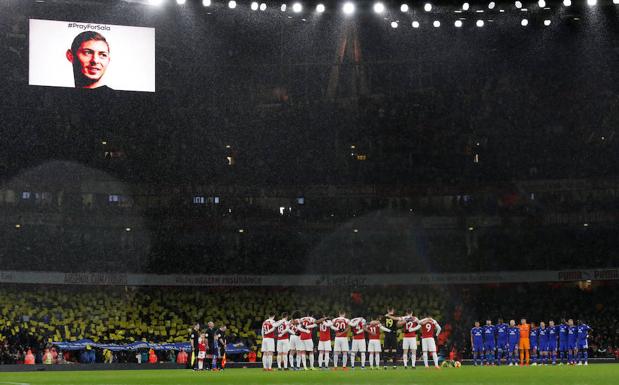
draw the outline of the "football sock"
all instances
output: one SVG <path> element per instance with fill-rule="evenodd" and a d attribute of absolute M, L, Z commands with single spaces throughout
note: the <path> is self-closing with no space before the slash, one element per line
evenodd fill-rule
<path fill-rule="evenodd" d="M 423 358 L 424 366 L 427 367 L 428 367 L 428 355 L 426 351 L 424 351 L 423 354 Z"/>

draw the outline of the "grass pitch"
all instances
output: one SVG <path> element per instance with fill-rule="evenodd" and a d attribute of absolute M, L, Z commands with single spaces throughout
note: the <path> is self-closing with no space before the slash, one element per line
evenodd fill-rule
<path fill-rule="evenodd" d="M 220 373 L 196 372 L 188 370 L 145 370 L 40 372 L 0 373 L 0 385 L 152 385 L 227 384 L 260 385 L 280 384 L 285 385 L 328 385 L 332 384 L 353 385 L 361 384 L 384 385 L 406 384 L 411 385 L 528 385 L 619 385 L 619 364 L 596 364 L 585 367 L 487 367 L 478 368 L 469 366 L 459 368 L 445 368 L 440 370 L 419 368 L 415 370 L 392 369 L 384 370 L 326 371 L 280 372 L 264 372 L 258 369 L 229 369 Z"/>

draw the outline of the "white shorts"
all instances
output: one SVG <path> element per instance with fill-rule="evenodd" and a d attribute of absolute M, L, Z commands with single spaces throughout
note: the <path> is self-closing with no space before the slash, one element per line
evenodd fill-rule
<path fill-rule="evenodd" d="M 275 348 L 274 339 L 272 338 L 263 338 L 261 347 L 261 351 L 264 352 L 275 352 Z"/>
<path fill-rule="evenodd" d="M 351 352 L 366 352 L 366 343 L 365 339 L 353 339 L 352 342 Z"/>
<path fill-rule="evenodd" d="M 277 341 L 277 352 L 283 354 L 285 354 L 289 352 L 290 348 L 290 341 L 287 339 L 282 339 Z"/>
<path fill-rule="evenodd" d="M 404 338 L 403 339 L 403 350 L 416 350 L 417 348 L 417 338 L 415 337 L 406 337 Z"/>
<path fill-rule="evenodd" d="M 303 350 L 303 345 L 302 347 L 301 342 L 299 336 L 291 335 L 290 338 L 290 344 L 289 349 L 293 351 L 298 351 Z"/>
<path fill-rule="evenodd" d="M 318 346 L 318 350 L 321 351 L 329 351 L 329 353 L 332 349 L 332 346 L 331 341 L 319 341 Z"/>
<path fill-rule="evenodd" d="M 334 352 L 348 352 L 349 350 L 349 346 L 348 337 L 335 337 Z"/>
<path fill-rule="evenodd" d="M 370 339 L 368 342 L 368 352 L 371 353 L 379 353 L 382 351 L 381 348 L 380 340 Z"/>
<path fill-rule="evenodd" d="M 422 341 L 422 348 L 423 352 L 436 352 L 436 346 L 435 339 L 433 338 L 423 338 Z"/>
<path fill-rule="evenodd" d="M 204 351 L 199 351 L 198 354 L 198 359 L 204 359 L 206 356 L 206 352 Z"/>
<path fill-rule="evenodd" d="M 301 350 L 308 352 L 312 352 L 314 348 L 314 344 L 312 339 L 307 339 L 305 340 L 300 340 L 300 344 Z"/>

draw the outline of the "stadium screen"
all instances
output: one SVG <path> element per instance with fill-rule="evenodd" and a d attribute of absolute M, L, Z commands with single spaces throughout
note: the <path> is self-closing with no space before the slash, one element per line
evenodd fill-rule
<path fill-rule="evenodd" d="M 64 21 L 30 19 L 29 36 L 29 85 L 94 89 L 102 87 L 118 90 L 155 92 L 155 29 L 151 28 Z"/>

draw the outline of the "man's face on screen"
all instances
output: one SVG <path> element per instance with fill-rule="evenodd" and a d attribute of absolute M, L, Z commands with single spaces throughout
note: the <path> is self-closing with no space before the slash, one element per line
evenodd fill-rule
<path fill-rule="evenodd" d="M 110 61 L 109 52 L 109 47 L 105 41 L 95 40 L 89 40 L 82 43 L 75 53 L 68 53 L 68 58 L 72 61 L 76 78 L 81 77 L 79 84 L 84 84 L 84 87 L 95 87 L 102 84 L 98 84 L 105 73 Z"/>

